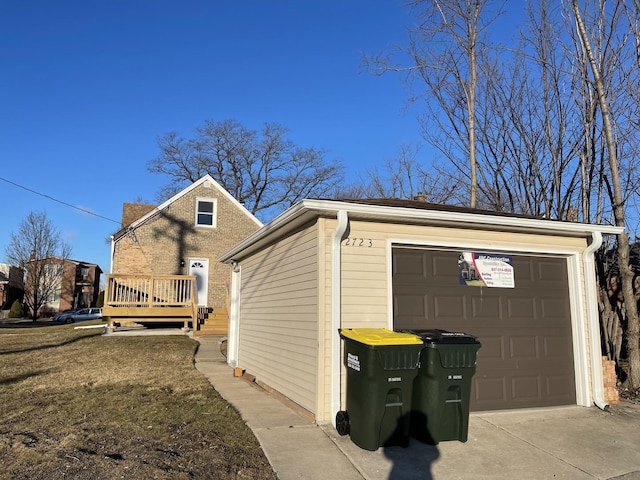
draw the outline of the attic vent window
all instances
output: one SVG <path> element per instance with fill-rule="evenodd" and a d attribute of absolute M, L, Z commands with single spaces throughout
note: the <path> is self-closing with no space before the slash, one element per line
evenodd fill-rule
<path fill-rule="evenodd" d="M 217 205 L 216 199 L 198 197 L 196 200 L 196 216 L 195 220 L 196 226 L 214 228 L 216 227 Z"/>

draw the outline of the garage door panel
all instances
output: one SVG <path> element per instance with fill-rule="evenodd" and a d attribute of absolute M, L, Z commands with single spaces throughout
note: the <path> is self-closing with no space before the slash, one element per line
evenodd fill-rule
<path fill-rule="evenodd" d="M 549 359 L 559 359 L 565 357 L 567 351 L 572 349 L 572 345 L 570 343 L 567 339 L 566 334 L 561 336 L 545 336 L 543 340 L 543 349 L 545 357 Z"/>
<path fill-rule="evenodd" d="M 494 319 L 502 317 L 500 298 L 496 297 L 471 296 L 471 312 L 472 316 L 475 320 Z"/>
<path fill-rule="evenodd" d="M 511 377 L 512 390 L 513 394 L 513 400 L 518 401 L 524 401 L 528 403 L 533 403 L 538 402 L 542 399 L 541 392 L 541 380 L 540 376 L 534 375 L 525 376 L 525 374 L 517 377 Z"/>
<path fill-rule="evenodd" d="M 574 397 L 573 378 L 573 374 L 569 375 L 563 375 L 551 376 L 546 378 L 546 396 L 555 399 L 559 402 L 572 402 Z"/>
<path fill-rule="evenodd" d="M 505 376 L 493 376 L 478 379 L 474 378 L 473 383 L 473 387 L 470 401 L 479 406 L 481 410 L 490 410 L 499 408 L 511 399 L 507 394 L 506 382 Z"/>
<path fill-rule="evenodd" d="M 428 270 L 425 263 L 426 259 L 417 258 L 412 253 L 394 252 L 393 261 L 393 275 L 399 283 L 410 285 L 416 282 L 422 281 L 429 276 L 427 272 Z"/>
<path fill-rule="evenodd" d="M 569 304 L 568 306 L 562 299 L 554 298 L 541 298 L 540 301 L 541 308 L 540 309 L 541 315 L 543 319 L 563 319 L 567 318 L 570 314 Z"/>
<path fill-rule="evenodd" d="M 437 328 L 468 333 L 478 337 L 482 345 L 479 351 L 476 373 L 473 379 L 470 408 L 475 411 L 540 406 L 575 404 L 575 388 L 570 311 L 566 260 L 561 258 L 547 258 L 512 255 L 516 288 L 484 288 L 459 285 L 457 262 L 460 252 L 393 248 L 393 262 L 402 250 L 404 265 L 421 265 L 424 275 L 403 275 L 394 262 L 393 292 L 394 300 L 394 328 L 399 330 Z M 420 304 L 420 308 L 399 305 L 409 301 Z"/>
<path fill-rule="evenodd" d="M 506 298 L 507 304 L 507 314 L 512 321 L 517 320 L 528 320 L 530 321 L 536 317 L 536 313 L 537 311 L 534 299 L 528 297 L 519 298 L 512 296 Z"/>
<path fill-rule="evenodd" d="M 541 259 L 537 262 L 538 268 L 537 272 L 539 280 L 545 282 L 550 288 L 553 284 L 562 286 L 566 284 L 566 270 L 557 262 L 552 262 Z"/>
<path fill-rule="evenodd" d="M 537 361 L 539 357 L 538 345 L 536 336 L 521 336 L 519 337 L 510 337 L 510 354 L 511 358 L 525 359 L 526 358 L 532 358 Z"/>
<path fill-rule="evenodd" d="M 503 343 L 503 338 L 494 336 L 483 336 L 482 343 L 483 357 L 488 361 L 494 360 L 503 361 L 505 357 L 504 353 L 505 351 Z"/>
<path fill-rule="evenodd" d="M 440 319 L 444 320 L 451 319 L 458 320 L 466 318 L 464 305 L 464 302 L 461 302 L 459 296 L 445 295 L 434 296 L 434 302 L 435 316 Z"/>
<path fill-rule="evenodd" d="M 451 281 L 454 285 L 458 283 L 458 270 L 457 261 L 452 264 L 450 255 L 446 254 L 440 255 L 436 252 L 432 257 L 432 261 L 430 262 L 431 268 L 430 273 L 432 277 L 436 277 L 442 281 Z"/>
<path fill-rule="evenodd" d="M 426 314 L 426 304 L 427 300 L 425 295 L 418 293 L 413 295 L 407 294 L 399 295 L 395 297 L 394 306 L 394 311 L 400 316 L 418 316 L 423 318 Z"/>
<path fill-rule="evenodd" d="M 534 284 L 536 276 L 532 263 L 531 258 L 521 257 L 513 258 L 512 257 L 512 261 L 514 269 L 514 278 L 517 286 L 530 286 Z"/>

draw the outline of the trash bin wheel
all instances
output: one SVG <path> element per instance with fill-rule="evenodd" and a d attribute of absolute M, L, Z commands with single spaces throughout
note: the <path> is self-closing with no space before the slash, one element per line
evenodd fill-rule
<path fill-rule="evenodd" d="M 346 411 L 338 411 L 336 415 L 336 429 L 338 433 L 342 436 L 346 435 L 350 433 L 350 424 L 348 414 Z"/>

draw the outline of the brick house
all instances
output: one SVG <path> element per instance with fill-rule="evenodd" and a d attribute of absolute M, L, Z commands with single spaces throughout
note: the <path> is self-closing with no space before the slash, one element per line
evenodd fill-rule
<path fill-rule="evenodd" d="M 240 241 L 260 228 L 263 224 L 224 189 L 210 175 L 206 175 L 158 206 L 127 203 L 123 204 L 121 229 L 112 236 L 111 274 L 142 275 L 192 275 L 196 277 L 198 293 L 198 306 L 225 309 L 228 302 L 228 294 L 231 266 L 216 261 L 220 256 Z"/>
<path fill-rule="evenodd" d="M 47 316 L 67 310 L 95 306 L 100 290 L 100 278 L 103 271 L 97 264 L 69 259 L 53 258 L 38 260 L 30 260 L 26 265 L 25 299 L 29 305 L 33 305 L 34 281 L 30 275 L 36 275 L 40 282 L 39 296 L 44 297 L 44 302 L 39 310 L 39 316 Z"/>

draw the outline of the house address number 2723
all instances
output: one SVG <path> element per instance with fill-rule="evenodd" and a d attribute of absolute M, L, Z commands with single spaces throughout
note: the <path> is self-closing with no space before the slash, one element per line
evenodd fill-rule
<path fill-rule="evenodd" d="M 369 248 L 373 247 L 373 240 L 370 238 L 348 237 L 345 241 L 344 246 L 360 247 Z"/>

